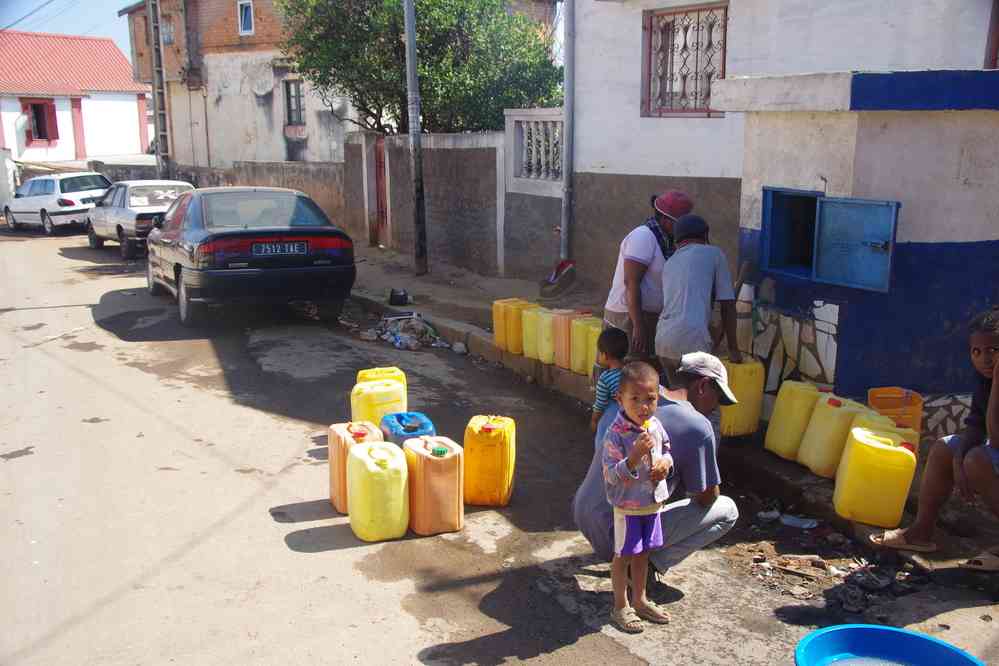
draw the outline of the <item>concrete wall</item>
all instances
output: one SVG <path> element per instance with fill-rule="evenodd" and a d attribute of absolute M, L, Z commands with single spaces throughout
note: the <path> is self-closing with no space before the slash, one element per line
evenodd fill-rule
<path fill-rule="evenodd" d="M 562 198 L 547 197 L 508 192 L 505 197 L 504 244 L 506 277 L 540 280 L 551 272 L 559 261 L 560 237 L 557 229 L 561 223 Z"/>
<path fill-rule="evenodd" d="M 735 76 L 865 69 L 979 68 L 983 65 L 993 0 L 841 0 L 731 0 L 729 14 L 726 75 Z M 584 0 L 577 6 L 576 172 L 697 177 L 739 178 L 742 165 L 742 114 L 730 113 L 725 118 L 640 118 L 643 10 L 694 4 L 687 0 L 638 0 L 626 2 Z"/>
<path fill-rule="evenodd" d="M 345 146 L 344 177 L 344 227 L 352 237 L 359 240 L 369 238 L 369 229 L 365 215 L 365 189 L 363 165 L 363 143 L 353 143 L 349 141 Z"/>
<path fill-rule="evenodd" d="M 287 127 L 284 79 L 297 77 L 280 58 L 280 51 L 268 51 L 211 53 L 204 56 L 203 74 L 207 95 L 178 83 L 169 85 L 169 99 L 175 160 L 180 163 L 208 166 L 210 151 L 211 166 L 224 168 L 237 161 L 286 161 L 342 162 L 346 125 L 340 122 L 306 82 L 303 86 L 303 100 L 306 123 L 304 127 Z M 346 102 L 337 105 L 338 115 L 348 113 Z M 207 149 L 205 126 L 207 105 Z"/>
<path fill-rule="evenodd" d="M 16 174 L 16 167 L 12 160 L 11 151 L 6 148 L 0 148 L 0 209 L 11 201 L 16 188 L 15 176 Z"/>
<path fill-rule="evenodd" d="M 88 157 L 97 157 L 109 155 L 121 155 L 142 153 L 140 131 L 146 131 L 145 120 L 140 125 L 137 96 L 133 93 L 92 93 L 81 101 L 86 152 Z M 70 119 L 69 130 L 72 135 L 72 123 Z"/>
<path fill-rule="evenodd" d="M 498 169 L 497 144 L 502 145 L 503 133 L 473 135 L 445 135 L 425 140 L 423 156 L 428 252 L 430 256 L 484 275 L 497 275 L 499 271 L 497 255 L 497 185 Z M 411 169 L 407 137 L 389 137 L 386 141 L 390 238 L 393 247 L 405 252 L 414 246 Z"/>
<path fill-rule="evenodd" d="M 342 163 L 261 162 L 235 162 L 231 168 L 222 169 L 183 165 L 173 165 L 171 177 L 192 183 L 197 187 L 224 186 L 261 186 L 289 188 L 303 192 L 313 198 L 332 221 L 339 226 L 344 225 L 344 177 Z M 113 181 L 156 178 L 156 167 L 149 165 L 114 165 L 92 160 L 90 168 L 103 174 Z M 352 234 L 357 241 L 361 239 Z"/>

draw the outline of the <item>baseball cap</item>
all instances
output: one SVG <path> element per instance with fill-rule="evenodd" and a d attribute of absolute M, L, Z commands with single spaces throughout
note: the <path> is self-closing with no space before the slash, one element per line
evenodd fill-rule
<path fill-rule="evenodd" d="M 674 220 L 693 211 L 694 204 L 690 197 L 684 192 L 677 190 L 668 190 L 654 200 L 654 208 L 660 213 L 674 219 Z"/>
<path fill-rule="evenodd" d="M 703 236 L 708 230 L 708 224 L 702 217 L 691 214 L 686 214 L 677 219 L 674 223 L 673 228 L 673 235 L 676 242 L 679 242 L 688 238 Z"/>
<path fill-rule="evenodd" d="M 738 402 L 728 383 L 727 371 L 723 363 L 716 356 L 703 352 L 694 352 L 683 355 L 681 359 L 681 364 L 678 372 L 687 373 L 713 379 L 722 394 L 720 401 L 721 405 L 732 405 Z"/>

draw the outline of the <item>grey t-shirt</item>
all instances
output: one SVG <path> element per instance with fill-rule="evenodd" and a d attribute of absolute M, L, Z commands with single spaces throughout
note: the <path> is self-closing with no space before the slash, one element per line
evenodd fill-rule
<path fill-rule="evenodd" d="M 725 255 L 718 247 L 700 244 L 690 244 L 679 248 L 665 264 L 662 275 L 663 297 L 663 307 L 658 325 L 655 345 L 657 356 L 678 361 L 684 354 L 698 351 L 711 352 L 711 340 L 709 330 L 714 300 L 723 301 L 735 299 L 731 275 Z"/>
<path fill-rule="evenodd" d="M 684 499 L 683 493 L 695 494 L 721 482 L 717 461 L 714 433 L 709 420 L 697 412 L 689 402 L 661 399 L 656 414 L 670 438 L 675 471 L 669 483 L 670 496 L 676 500 Z M 619 407 L 613 402 L 600 420 L 594 442 L 594 456 L 586 476 L 573 498 L 572 505 L 574 521 L 597 555 L 609 561 L 613 558 L 612 509 L 606 498 L 602 466 L 603 444 L 606 431 L 617 415 Z M 664 536 L 669 530 L 669 524 L 663 524 Z"/>

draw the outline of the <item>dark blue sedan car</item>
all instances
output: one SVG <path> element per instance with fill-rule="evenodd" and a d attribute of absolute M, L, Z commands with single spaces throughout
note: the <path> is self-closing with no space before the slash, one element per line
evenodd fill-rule
<path fill-rule="evenodd" d="M 356 276 L 352 241 L 346 233 L 335 226 L 309 197 L 299 192 L 279 188 L 229 187 L 192 190 L 177 198 L 148 236 L 147 287 L 153 295 L 167 289 L 176 296 L 180 321 L 192 327 L 204 319 L 209 304 L 280 304 L 308 300 L 317 304 L 321 318 L 335 321 L 353 285 Z"/>

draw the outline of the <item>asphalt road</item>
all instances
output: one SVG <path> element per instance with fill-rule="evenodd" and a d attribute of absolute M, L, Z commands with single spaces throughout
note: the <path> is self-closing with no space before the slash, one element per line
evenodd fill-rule
<path fill-rule="evenodd" d="M 604 624 L 610 602 L 608 566 L 594 560 L 571 526 L 569 498 L 588 466 L 592 443 L 582 407 L 497 369 L 445 351 L 401 352 L 316 322 L 226 311 L 217 325 L 195 332 L 178 325 L 173 301 L 144 292 L 144 261 L 122 263 L 114 246 L 90 251 L 84 237 L 2 232 L 0 236 L 0 371 L 3 407 L 0 411 L 0 578 L 0 664 L 85 664 L 382 663 L 497 664 L 521 660 L 555 663 L 789 664 L 794 642 L 809 629 L 780 622 L 773 611 L 788 601 L 736 573 L 718 549 L 698 553 L 653 591 L 658 600 L 670 603 L 674 624 L 627 637 Z M 349 418 L 348 397 L 356 369 L 397 364 L 408 372 L 411 406 L 432 416 L 441 432 L 460 441 L 466 420 L 479 412 L 514 416 L 518 427 L 517 485 L 511 505 L 503 510 L 469 509 L 464 533 L 379 544 L 360 543 L 328 503 L 325 426 Z"/>

